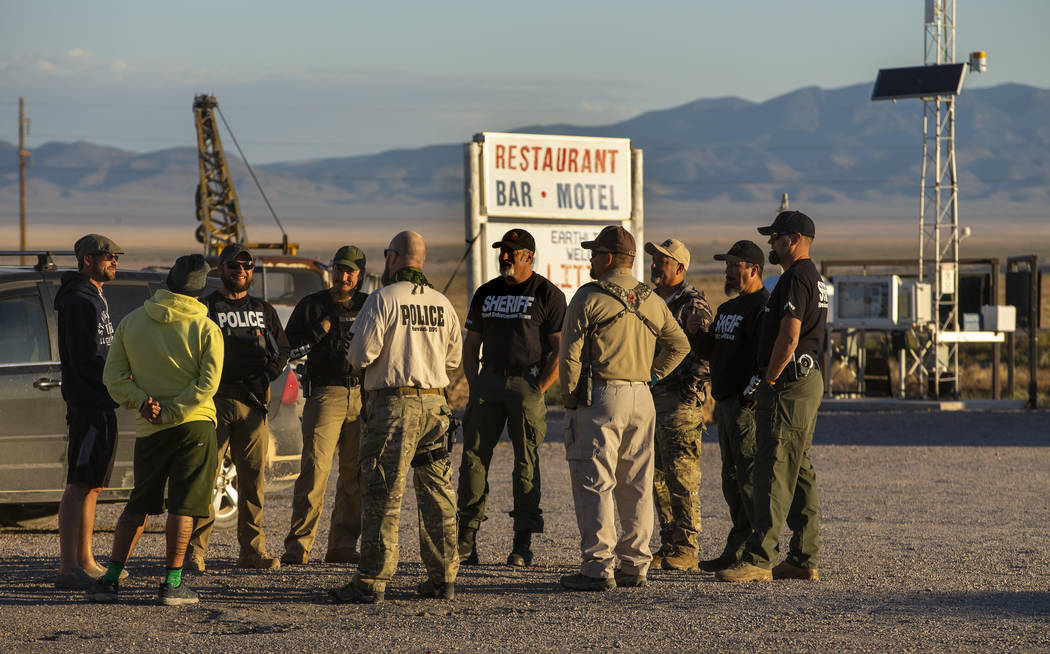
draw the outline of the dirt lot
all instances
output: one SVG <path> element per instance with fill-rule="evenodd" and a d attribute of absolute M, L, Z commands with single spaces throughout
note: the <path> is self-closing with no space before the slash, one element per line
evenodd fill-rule
<path fill-rule="evenodd" d="M 118 606 L 90 605 L 77 594 L 52 589 L 57 539 L 54 529 L 0 533 L 0 641 L 6 651 L 241 651 L 607 651 L 1032 651 L 1050 648 L 1050 517 L 1046 506 L 1050 481 L 1050 412 L 1014 412 L 821 414 L 814 453 L 821 495 L 822 547 L 821 582 L 779 582 L 744 585 L 720 584 L 704 573 L 652 572 L 650 587 L 595 594 L 563 593 L 556 582 L 578 564 L 577 534 L 561 437 L 561 415 L 552 411 L 549 438 L 542 451 L 547 532 L 538 538 L 536 566 L 522 573 L 502 565 L 510 545 L 509 445 L 500 444 L 493 467 L 490 518 L 478 536 L 483 566 L 462 570 L 455 603 L 418 600 L 411 589 L 424 576 L 418 555 L 414 500 L 407 500 L 402 522 L 402 564 L 382 606 L 339 606 L 326 603 L 325 589 L 344 583 L 352 567 L 319 563 L 267 573 L 242 572 L 232 568 L 237 552 L 233 533 L 217 534 L 211 554 L 214 571 L 188 580 L 204 597 L 200 605 L 173 609 L 154 605 L 162 565 L 163 535 L 155 529 L 142 538 Z M 719 457 L 716 442 L 706 440 L 703 461 L 703 555 L 717 555 L 728 520 L 718 486 Z M 290 488 L 268 495 L 266 522 L 273 552 L 277 553 L 290 516 Z M 95 553 L 107 554 L 119 506 L 102 507 Z"/>

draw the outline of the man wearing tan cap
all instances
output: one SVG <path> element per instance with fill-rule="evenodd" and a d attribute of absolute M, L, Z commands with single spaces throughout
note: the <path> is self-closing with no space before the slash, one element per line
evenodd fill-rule
<path fill-rule="evenodd" d="M 661 529 L 661 548 L 654 556 L 652 565 L 671 570 L 696 570 L 698 563 L 698 537 L 701 527 L 699 487 L 701 478 L 700 461 L 701 444 L 704 428 L 701 408 L 706 399 L 710 377 L 709 362 L 694 350 L 664 379 L 651 386 L 657 417 L 655 437 L 654 496 Z M 681 241 L 670 237 L 659 244 L 648 242 L 644 250 L 652 256 L 651 280 L 679 326 L 685 329 L 687 320 L 694 315 L 704 331 L 712 320 L 712 313 L 703 293 L 684 281 L 690 260 L 689 251 Z"/>
<path fill-rule="evenodd" d="M 622 586 L 644 586 L 652 557 L 649 548 L 653 525 L 653 438 L 656 416 L 649 384 L 670 374 L 689 352 L 688 339 L 662 300 L 630 273 L 636 250 L 634 237 L 620 226 L 605 227 L 595 240 L 580 244 L 592 251 L 590 276 L 598 281 L 581 286 L 567 307 L 559 355 L 559 371 L 563 394 L 567 401 L 565 445 L 581 542 L 582 563 L 579 573 L 561 577 L 561 585 L 569 590 L 600 591 Z M 616 516 L 623 532 L 616 536 Z"/>

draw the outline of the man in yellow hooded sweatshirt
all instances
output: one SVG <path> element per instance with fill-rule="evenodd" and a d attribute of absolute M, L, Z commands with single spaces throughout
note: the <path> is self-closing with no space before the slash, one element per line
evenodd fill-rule
<path fill-rule="evenodd" d="M 178 258 L 166 279 L 167 290 L 158 290 L 143 306 L 127 315 L 119 324 L 103 372 L 103 381 L 114 401 L 127 408 L 139 411 L 134 459 L 135 487 L 115 529 L 113 551 L 106 574 L 86 592 L 89 601 L 116 603 L 119 589 L 119 576 L 143 530 L 147 515 L 165 512 L 164 488 L 167 484 L 167 570 L 159 591 L 159 601 L 165 606 L 198 603 L 198 594 L 182 582 L 181 572 L 194 517 L 207 517 L 217 460 L 216 413 L 212 398 L 218 388 L 223 364 L 223 337 L 217 325 L 208 317 L 207 307 L 195 298 L 203 291 L 209 267 L 203 256 L 196 254 Z"/>

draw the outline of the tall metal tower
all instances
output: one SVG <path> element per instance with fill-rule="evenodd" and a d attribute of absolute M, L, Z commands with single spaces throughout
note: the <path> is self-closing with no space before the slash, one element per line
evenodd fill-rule
<path fill-rule="evenodd" d="M 959 280 L 958 271 L 959 251 L 958 196 L 955 139 L 956 94 L 923 97 L 923 131 L 918 266 L 920 281 L 931 281 L 935 306 L 930 336 L 931 346 L 925 376 L 932 379 L 934 396 L 939 397 L 944 390 L 957 395 L 959 371 L 957 342 L 942 342 L 940 334 L 959 332 L 958 293 Z M 956 0 L 926 0 L 924 35 L 924 65 L 937 66 L 955 63 L 955 32 Z M 923 389 L 928 387 L 927 379 L 922 379 Z M 932 267 L 927 265 L 927 257 L 932 261 Z"/>

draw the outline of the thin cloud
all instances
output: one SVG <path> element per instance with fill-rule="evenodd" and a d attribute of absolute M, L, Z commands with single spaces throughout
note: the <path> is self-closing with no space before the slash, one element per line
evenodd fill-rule
<path fill-rule="evenodd" d="M 34 70 L 38 72 L 47 73 L 56 73 L 60 72 L 56 66 L 47 60 L 39 59 L 34 63 Z"/>
<path fill-rule="evenodd" d="M 88 50 L 80 48 L 73 48 L 67 52 L 67 56 L 74 59 L 89 58 L 93 56 L 92 52 Z"/>

